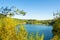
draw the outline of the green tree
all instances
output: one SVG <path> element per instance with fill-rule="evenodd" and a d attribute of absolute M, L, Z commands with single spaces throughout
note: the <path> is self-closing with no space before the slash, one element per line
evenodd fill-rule
<path fill-rule="evenodd" d="M 11 8 L 5 7 L 6 8 L 2 7 L 0 9 L 0 14 L 6 16 L 14 16 L 15 14 L 19 14 L 17 15 L 22 14 L 23 16 L 27 13 L 22 10 L 21 11 L 15 7 L 9 7 Z"/>
<path fill-rule="evenodd" d="M 53 40 L 57 40 L 56 39 L 60 40 L 60 12 L 57 11 L 57 13 L 54 13 L 53 17 L 54 15 L 54 19 L 55 23 L 53 25 L 53 32 L 54 36 Z M 56 36 L 57 36 L 57 37 L 56 38 Z M 58 39 L 58 37 L 59 37 L 59 38 Z"/>
<path fill-rule="evenodd" d="M 56 13 L 53 12 L 53 15 L 55 19 L 58 18 L 60 18 L 60 11 L 59 13 L 58 9 Z"/>

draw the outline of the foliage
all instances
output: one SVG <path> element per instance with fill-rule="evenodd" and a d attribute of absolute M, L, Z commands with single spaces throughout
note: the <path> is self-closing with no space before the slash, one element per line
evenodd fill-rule
<path fill-rule="evenodd" d="M 60 12 L 58 12 L 58 9 L 56 13 L 53 13 L 54 18 L 57 19 L 55 18 L 60 18 Z"/>
<path fill-rule="evenodd" d="M 54 20 L 55 22 L 53 25 L 53 33 L 54 35 L 53 40 L 60 40 L 60 13 L 58 12 L 54 14 L 55 18 Z"/>
<path fill-rule="evenodd" d="M 54 38 L 50 39 L 53 40 L 60 40 L 60 37 L 56 35 L 55 34 Z"/>
<path fill-rule="evenodd" d="M 0 14 L 7 16 L 12 16 L 16 14 L 20 15 L 19 14 L 25 15 L 27 13 L 22 10 L 21 11 L 15 7 L 14 6 L 9 8 L 8 7 L 4 7 L 6 8 L 2 7 L 0 9 Z"/>
<path fill-rule="evenodd" d="M 28 33 L 24 26 L 18 21 L 12 18 L 6 17 L 5 16 L 2 18 L 0 18 L 0 40 L 38 40 L 36 39 L 40 40 L 44 40 L 44 35 L 40 36 L 37 32 L 36 35 L 35 37 L 33 32 L 33 35 L 32 33 L 28 35 Z M 16 35 L 16 29 L 15 31 L 16 25 L 20 24 L 18 25 L 20 25 L 20 30 Z"/>

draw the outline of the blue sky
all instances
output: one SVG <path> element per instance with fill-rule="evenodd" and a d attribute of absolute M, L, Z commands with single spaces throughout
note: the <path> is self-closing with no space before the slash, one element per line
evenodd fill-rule
<path fill-rule="evenodd" d="M 0 7 L 4 6 L 3 7 L 9 6 L 7 7 L 15 6 L 19 9 L 22 10 L 22 9 L 26 12 L 28 13 L 24 16 L 20 15 L 15 15 L 14 18 L 25 19 L 30 19 L 43 20 L 52 19 L 53 17 L 53 12 L 57 12 L 58 9 L 60 12 L 60 0 L 0 0 Z"/>

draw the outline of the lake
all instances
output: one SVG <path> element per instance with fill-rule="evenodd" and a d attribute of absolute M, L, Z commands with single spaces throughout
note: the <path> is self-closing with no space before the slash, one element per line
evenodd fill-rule
<path fill-rule="evenodd" d="M 52 30 L 53 29 L 52 26 L 51 26 L 39 25 L 28 24 L 24 25 L 26 29 L 28 32 L 29 33 L 35 32 L 33 33 L 39 32 L 40 35 L 44 34 L 44 40 L 49 40 L 53 37 Z"/>

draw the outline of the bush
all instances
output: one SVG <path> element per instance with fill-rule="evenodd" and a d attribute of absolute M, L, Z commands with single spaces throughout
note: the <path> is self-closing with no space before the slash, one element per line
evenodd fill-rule
<path fill-rule="evenodd" d="M 29 35 L 28 34 L 27 30 L 25 29 L 23 25 L 20 25 L 20 30 L 16 35 L 16 29 L 15 31 L 16 25 L 20 24 L 18 22 L 11 18 L 3 17 L 4 18 L 0 18 L 0 40 L 44 40 L 44 35 L 40 36 L 37 32 L 35 37 L 34 38 L 34 33 Z"/>

